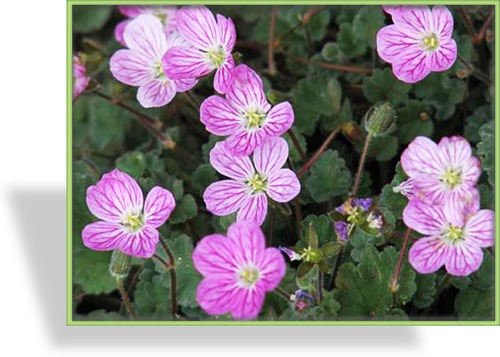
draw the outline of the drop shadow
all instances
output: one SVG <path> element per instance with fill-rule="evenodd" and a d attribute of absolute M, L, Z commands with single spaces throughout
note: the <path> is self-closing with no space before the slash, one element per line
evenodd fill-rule
<path fill-rule="evenodd" d="M 286 326 L 282 327 L 264 326 L 211 326 L 207 327 L 177 326 L 172 327 L 130 326 L 107 327 L 103 326 L 66 326 L 66 194 L 64 189 L 39 188 L 37 189 L 11 189 L 9 198 L 16 215 L 22 237 L 23 248 L 26 253 L 26 262 L 32 272 L 31 279 L 39 295 L 35 297 L 45 315 L 47 339 L 58 347 L 87 347 L 114 348 L 119 345 L 128 348 L 143 348 L 147 346 L 204 348 L 209 347 L 228 348 L 256 347 L 276 348 L 291 347 L 295 350 L 310 349 L 312 345 L 319 347 L 358 347 L 408 350 L 408 348 L 420 344 L 416 327 L 312 326 Z"/>

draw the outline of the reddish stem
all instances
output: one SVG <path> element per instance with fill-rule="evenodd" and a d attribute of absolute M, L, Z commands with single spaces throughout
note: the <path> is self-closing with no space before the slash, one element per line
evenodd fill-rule
<path fill-rule="evenodd" d="M 332 131 L 321 146 L 315 153 L 311 159 L 301 168 L 298 170 L 297 175 L 300 179 L 304 174 L 310 170 L 310 169 L 319 158 L 326 149 L 330 143 L 341 129 L 342 128 L 338 127 Z"/>

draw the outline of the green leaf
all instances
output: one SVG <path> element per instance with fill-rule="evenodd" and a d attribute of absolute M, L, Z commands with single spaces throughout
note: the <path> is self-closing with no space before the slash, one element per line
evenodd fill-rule
<path fill-rule="evenodd" d="M 354 31 L 353 26 L 349 23 L 342 23 L 340 26 L 339 31 L 337 35 L 337 42 L 342 52 L 348 57 L 356 57 L 364 55 L 367 49 L 367 45 L 366 41 L 359 39 Z"/>
<path fill-rule="evenodd" d="M 315 289 L 315 283 L 317 279 L 319 269 L 317 264 L 302 261 L 297 270 L 297 274 L 296 281 L 297 285 L 300 289 L 307 290 Z"/>
<path fill-rule="evenodd" d="M 327 243 L 336 240 L 336 236 L 333 227 L 333 223 L 328 216 L 324 215 L 317 216 L 315 215 L 309 215 L 301 222 L 302 230 L 302 236 L 305 237 L 307 232 L 309 225 L 311 225 L 318 238 L 318 245 L 322 246 Z"/>
<path fill-rule="evenodd" d="M 364 95 L 370 102 L 375 103 L 382 101 L 388 101 L 395 106 L 406 101 L 408 97 L 408 93 L 411 88 L 411 86 L 400 81 L 394 76 L 390 68 L 386 68 L 382 70 L 378 69 L 374 69 L 372 76 L 366 77 L 363 81 L 363 91 Z"/>
<path fill-rule="evenodd" d="M 483 105 L 475 110 L 474 112 L 465 119 L 465 123 L 464 136 L 468 141 L 472 143 L 476 143 L 480 141 L 481 137 L 479 133 L 481 126 L 489 121 L 493 118 L 490 105 Z"/>
<path fill-rule="evenodd" d="M 354 18 L 352 28 L 355 36 L 359 39 L 367 43 L 370 48 L 375 47 L 375 36 L 378 30 L 383 26 L 385 21 L 385 17 L 380 6 L 364 6 L 359 10 Z"/>
<path fill-rule="evenodd" d="M 200 196 L 202 196 L 206 188 L 213 182 L 217 181 L 218 177 L 216 172 L 210 164 L 202 164 L 196 168 L 192 175 L 191 179 L 191 183 L 194 192 Z"/>
<path fill-rule="evenodd" d="M 430 108 L 427 102 L 415 100 L 408 100 L 403 107 L 397 110 L 397 125 L 398 129 L 396 134 L 402 143 L 408 143 L 418 136 L 422 136 L 431 137 L 434 130 L 434 124 L 429 114 Z"/>
<path fill-rule="evenodd" d="M 477 152 L 481 160 L 483 170 L 487 173 L 488 177 L 488 181 L 491 186 L 494 186 L 495 170 L 495 125 L 493 120 L 487 123 L 482 125 L 479 131 L 479 133 L 481 140 L 477 145 Z"/>
<path fill-rule="evenodd" d="M 88 33 L 96 31 L 102 28 L 107 21 L 110 16 L 112 8 L 111 6 L 86 6 L 78 5 L 73 7 L 73 31 L 75 32 Z"/>
<path fill-rule="evenodd" d="M 301 161 L 301 159 L 300 155 L 297 150 L 290 137 L 290 135 L 286 135 L 282 136 L 287 142 L 289 149 L 289 157 L 293 163 Z M 290 128 L 298 139 L 299 144 L 304 153 L 307 153 L 307 145 L 305 137 L 297 131 L 295 127 Z"/>
<path fill-rule="evenodd" d="M 314 263 L 302 261 L 297 270 L 297 278 L 300 279 L 304 278 L 315 265 Z"/>
<path fill-rule="evenodd" d="M 148 319 L 149 320 L 167 320 L 171 319 L 170 306 L 170 298 L 169 287 L 165 285 L 164 281 L 160 275 L 153 275 L 150 280 L 142 280 L 142 272 L 134 294 L 134 304 L 137 315 Z"/>
<path fill-rule="evenodd" d="M 495 279 L 495 266 L 493 257 L 485 251 L 483 261 L 481 266 L 479 270 L 470 276 L 471 280 L 471 286 L 479 290 L 489 290 L 494 289 Z"/>
<path fill-rule="evenodd" d="M 198 212 L 197 205 L 195 200 L 193 196 L 189 194 L 184 196 L 180 202 L 177 202 L 177 205 L 171 215 L 168 221 L 172 224 L 182 223 L 196 216 Z"/>
<path fill-rule="evenodd" d="M 85 292 L 89 294 L 95 294 L 108 293 L 112 291 L 116 288 L 115 283 L 109 272 L 109 264 L 111 257 L 111 252 L 97 252 L 83 246 L 81 249 L 73 252 L 73 282 L 80 285 Z"/>
<path fill-rule="evenodd" d="M 323 294 L 323 299 L 320 304 L 316 308 L 313 315 L 315 320 L 324 321 L 330 321 L 336 318 L 341 307 L 340 303 L 336 300 L 333 292 L 325 291 L 324 289 Z"/>
<path fill-rule="evenodd" d="M 429 306 L 434 302 L 434 298 L 436 293 L 436 274 L 417 274 L 415 280 L 417 287 L 417 289 L 413 297 L 413 304 L 418 308 L 425 308 Z"/>
<path fill-rule="evenodd" d="M 118 169 L 127 173 L 136 179 L 142 176 L 145 170 L 146 166 L 146 162 L 145 155 L 141 152 L 136 151 L 132 152 L 129 152 L 123 155 L 116 160 L 116 166 Z"/>
<path fill-rule="evenodd" d="M 368 155 L 375 158 L 376 160 L 381 162 L 390 160 L 394 158 L 398 152 L 399 143 L 397 137 L 390 135 L 386 136 L 373 138 L 368 151 Z"/>
<path fill-rule="evenodd" d="M 408 202 L 408 199 L 400 193 L 394 192 L 394 188 L 400 185 L 404 181 L 408 178 L 401 168 L 401 164 L 399 162 L 396 166 L 395 174 L 393 180 L 388 184 L 384 186 L 382 190 L 380 195 L 379 206 L 381 210 L 386 221 L 392 225 L 395 225 L 397 219 L 402 219 L 402 213 Z"/>
<path fill-rule="evenodd" d="M 455 300 L 455 310 L 460 320 L 479 320 L 477 321 L 493 320 L 495 307 L 494 292 L 493 290 L 480 290 L 473 287 L 460 291 Z"/>
<path fill-rule="evenodd" d="M 105 310 L 100 309 L 102 310 L 97 310 L 93 311 L 86 315 L 82 315 L 78 314 L 75 315 L 75 320 L 78 321 L 121 321 L 126 320 L 123 316 L 115 312 L 108 312 Z"/>
<path fill-rule="evenodd" d="M 351 175 L 345 164 L 344 159 L 340 158 L 337 151 L 327 150 L 321 156 L 311 169 L 311 174 L 305 179 L 305 184 L 313 199 L 317 202 L 325 202 L 336 196 L 342 195 L 347 193 L 351 185 Z"/>

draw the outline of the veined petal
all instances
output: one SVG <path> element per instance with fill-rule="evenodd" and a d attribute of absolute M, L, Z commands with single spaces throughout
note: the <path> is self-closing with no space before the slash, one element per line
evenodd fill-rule
<path fill-rule="evenodd" d="M 228 276 L 218 276 L 216 277 L 208 277 L 202 280 L 198 286 L 196 294 L 196 299 L 201 308 L 209 314 L 214 315 L 220 315 L 228 313 L 235 309 L 236 305 L 239 304 L 239 288 L 235 287 L 234 279 L 232 279 Z"/>
<path fill-rule="evenodd" d="M 124 46 L 127 46 L 124 39 L 124 32 L 126 27 L 130 22 L 132 20 L 124 20 L 117 24 L 115 28 L 114 33 L 115 40 L 119 43 Z"/>
<path fill-rule="evenodd" d="M 249 108 L 254 109 L 259 109 L 265 112 L 269 111 L 271 106 L 268 102 L 265 96 L 263 82 L 259 75 L 251 68 L 243 64 L 242 64 L 233 69 L 232 76 L 232 82 L 226 93 L 227 98 L 231 103 L 235 107 L 242 111 Z"/>
<path fill-rule="evenodd" d="M 385 12 L 393 16 L 404 10 L 405 6 L 403 5 L 383 5 L 382 7 Z"/>
<path fill-rule="evenodd" d="M 414 46 L 400 56 L 399 56 L 397 60 L 393 62 L 393 72 L 396 77 L 403 82 L 412 84 L 420 81 L 424 79 L 432 70 L 427 66 L 426 57 L 426 53 L 420 49 L 416 46 Z"/>
<path fill-rule="evenodd" d="M 139 87 L 137 95 L 138 102 L 145 108 L 160 107 L 168 104 L 174 97 L 176 93 L 176 87 L 174 82 L 170 80 L 166 79 L 154 79 L 149 82 L 144 84 Z"/>
<path fill-rule="evenodd" d="M 178 92 L 185 92 L 191 90 L 198 82 L 198 80 L 194 78 L 185 78 L 181 79 L 172 79 L 172 80 L 175 84 L 177 93 Z"/>
<path fill-rule="evenodd" d="M 403 10 L 397 13 L 396 16 L 393 16 L 393 22 L 399 27 L 403 28 L 405 32 L 413 35 L 418 34 L 422 34 L 435 32 L 434 25 L 434 19 L 431 11 L 428 6 L 417 6 L 413 5 L 411 6 L 405 6 Z"/>
<path fill-rule="evenodd" d="M 82 239 L 85 246 L 93 250 L 100 251 L 106 251 L 118 249 L 120 242 L 126 234 L 122 226 L 116 223 L 100 221 L 91 223 L 85 226 L 82 232 Z"/>
<path fill-rule="evenodd" d="M 216 18 L 217 18 L 218 33 L 219 41 L 223 46 L 226 52 L 230 55 L 234 47 L 236 40 L 236 31 L 235 26 L 232 20 L 221 15 L 217 14 Z"/>
<path fill-rule="evenodd" d="M 238 112 L 231 106 L 227 100 L 219 96 L 214 95 L 204 100 L 200 107 L 200 120 L 205 126 L 207 131 L 213 134 L 221 136 L 227 136 L 233 134 L 241 126 Z"/>
<path fill-rule="evenodd" d="M 237 320 L 248 320 L 253 319 L 257 317 L 261 309 L 264 302 L 265 293 L 257 285 L 252 289 L 239 288 L 238 292 L 237 303 L 231 311 L 233 318 Z"/>
<path fill-rule="evenodd" d="M 223 66 L 217 69 L 215 73 L 214 80 L 214 88 L 217 92 L 221 94 L 225 94 L 229 89 L 232 79 L 232 77 L 235 65 L 234 60 L 230 53 L 229 53 Z"/>
<path fill-rule="evenodd" d="M 442 241 L 439 237 L 423 237 L 425 238 L 418 239 L 409 250 L 409 261 L 410 263 L 416 271 L 422 274 L 427 274 L 434 273 L 442 267 L 448 259 L 450 253 L 448 245 Z"/>
<path fill-rule="evenodd" d="M 275 248 L 267 248 L 264 253 L 258 256 L 257 266 L 260 271 L 260 279 L 257 283 L 262 287 L 264 291 L 270 291 L 276 288 L 279 284 L 284 276 L 286 272 L 286 265 L 283 256 L 279 250 Z"/>
<path fill-rule="evenodd" d="M 280 137 L 271 137 L 273 138 L 268 138 L 258 147 L 254 150 L 253 159 L 254 165 L 258 172 L 264 175 L 269 175 L 281 169 L 287 160 L 289 153 L 289 148 L 286 140 Z"/>
<path fill-rule="evenodd" d="M 300 192 L 301 187 L 300 182 L 294 172 L 288 169 L 280 169 L 272 174 L 268 179 L 268 183 L 267 192 L 272 199 L 277 202 L 288 202 L 297 196 Z"/>
<path fill-rule="evenodd" d="M 247 194 L 246 195 L 247 188 L 244 183 L 232 180 L 223 180 L 210 184 L 204 192 L 203 197 L 205 203 L 208 211 L 217 216 L 223 216 L 231 214 L 237 211 L 245 201 Z"/>
<path fill-rule="evenodd" d="M 137 257 L 142 258 L 151 258 L 156 250 L 156 246 L 159 241 L 159 233 L 155 228 L 151 226 L 146 224 L 141 230 L 135 233 L 131 233 L 126 235 L 120 242 L 119 250 L 128 255 Z"/>
<path fill-rule="evenodd" d="M 421 200 L 429 204 L 435 203 L 440 204 L 449 198 L 452 191 L 450 191 L 440 182 L 436 176 L 423 174 L 423 175 L 413 177 L 412 180 L 415 196 Z"/>
<path fill-rule="evenodd" d="M 110 60 L 110 71 L 116 79 L 125 84 L 132 86 L 140 86 L 152 80 L 151 63 L 149 57 L 141 53 L 125 49 L 121 49 L 113 54 Z"/>
<path fill-rule="evenodd" d="M 142 14 L 148 14 L 150 10 L 150 7 L 148 6 L 141 5 L 137 6 L 121 5 L 122 6 L 118 6 L 119 11 L 124 15 L 131 18 L 134 18 Z"/>
<path fill-rule="evenodd" d="M 455 40 L 451 39 L 443 40 L 441 41 L 438 48 L 435 51 L 428 53 L 425 59 L 427 68 L 434 72 L 438 72 L 447 70 L 452 67 L 456 60 L 457 56 L 457 45 Z"/>
<path fill-rule="evenodd" d="M 179 32 L 172 32 L 166 36 L 166 50 L 167 50 L 171 48 L 180 46 L 181 47 L 187 47 L 187 48 L 191 47 L 181 35 Z"/>
<path fill-rule="evenodd" d="M 234 223 L 228 228 L 227 237 L 234 243 L 233 254 L 236 264 L 240 267 L 249 264 L 255 265 L 260 256 L 265 252 L 265 238 L 260 226 L 252 222 L 246 222 L 238 222 Z"/>
<path fill-rule="evenodd" d="M 210 163 L 218 172 L 230 178 L 244 182 L 255 174 L 255 170 L 249 157 L 247 156 L 234 156 L 227 148 L 223 142 L 218 142 L 210 152 Z"/>
<path fill-rule="evenodd" d="M 144 55 L 153 60 L 160 60 L 166 51 L 166 39 L 161 22 L 155 16 L 149 15 L 140 15 L 129 23 L 125 29 L 124 34 L 124 39 L 127 46 L 132 50 L 139 52 Z"/>
<path fill-rule="evenodd" d="M 491 210 L 481 210 L 476 213 L 470 217 L 466 224 L 464 228 L 464 234 L 467 240 L 481 248 L 493 246 L 495 242 L 495 213 Z"/>
<path fill-rule="evenodd" d="M 420 136 L 414 139 L 403 152 L 401 156 L 401 164 L 403 169 L 408 176 L 413 177 L 423 174 L 427 174 L 436 175 L 441 172 L 444 165 L 438 151 L 438 146 L 430 139 L 426 137 Z"/>
<path fill-rule="evenodd" d="M 443 137 L 440 141 L 438 145 L 438 150 L 440 155 L 442 155 L 443 161 L 450 166 L 455 167 L 461 167 L 465 163 L 471 158 L 471 147 L 469 143 L 465 138 L 457 136 L 451 137 Z"/>
<path fill-rule="evenodd" d="M 483 260 L 483 253 L 480 247 L 474 244 L 470 244 L 467 240 L 460 243 L 449 247 L 449 255 L 447 260 L 445 263 L 445 267 L 448 273 L 455 276 L 466 276 L 478 270 Z"/>
<path fill-rule="evenodd" d="M 263 130 L 247 130 L 240 128 L 235 134 L 230 136 L 224 142 L 229 151 L 233 154 L 237 156 L 247 156 L 253 153 L 255 149 L 261 145 L 266 135 Z"/>
<path fill-rule="evenodd" d="M 188 43 L 197 48 L 206 51 L 217 44 L 218 34 L 217 24 L 211 11 L 206 6 L 186 6 L 177 11 L 176 18 L 178 30 Z"/>
<path fill-rule="evenodd" d="M 237 222 L 252 222 L 258 225 L 262 225 L 265 220 L 267 212 L 268 203 L 266 194 L 261 193 L 250 196 L 246 196 L 245 200 L 242 204 L 238 212 L 237 217 Z"/>
<path fill-rule="evenodd" d="M 399 57 L 406 53 L 411 52 L 418 48 L 419 39 L 412 33 L 407 33 L 401 28 L 395 25 L 390 25 L 381 28 L 377 33 L 376 38 L 376 47 L 379 55 L 385 62 L 392 63 L 397 61 Z"/>
<path fill-rule="evenodd" d="M 481 174 L 481 164 L 478 158 L 474 157 L 471 157 L 470 159 L 466 161 L 462 168 L 462 180 L 469 185 L 475 185 L 477 182 Z"/>
<path fill-rule="evenodd" d="M 126 191 L 126 195 L 130 201 L 126 204 L 140 210 L 143 206 L 143 194 L 141 189 L 137 182 L 130 176 L 124 172 L 117 169 L 115 169 L 110 172 L 103 175 L 102 179 L 112 178 L 118 180 L 124 186 Z"/>
<path fill-rule="evenodd" d="M 144 208 L 144 217 L 145 223 L 154 227 L 155 228 L 159 227 L 164 224 L 174 209 L 176 205 L 174 197 L 171 192 L 159 186 L 154 186 L 148 194 L 145 201 Z"/>
<path fill-rule="evenodd" d="M 264 130 L 268 136 L 279 136 L 286 132 L 289 128 L 290 129 L 294 121 L 294 114 L 292 106 L 289 102 L 283 102 L 276 105 L 267 113 L 267 117 L 263 127 L 263 131 Z"/>
<path fill-rule="evenodd" d="M 174 79 L 193 78 L 197 78 L 205 75 L 211 72 L 212 70 L 202 52 L 194 48 L 189 48 L 180 46 L 176 46 L 169 49 L 163 57 L 162 61 L 164 70 L 168 78 Z"/>
<path fill-rule="evenodd" d="M 403 220 L 406 226 L 424 235 L 439 235 L 447 223 L 443 206 L 436 206 L 427 204 L 417 199 L 414 199 L 409 201 L 403 212 Z"/>
<path fill-rule="evenodd" d="M 435 33 L 439 35 L 441 39 L 447 38 L 451 38 L 453 30 L 454 24 L 454 20 L 452 15 L 450 11 L 444 6 L 438 6 L 433 6 L 432 10 L 433 28 Z"/>
<path fill-rule="evenodd" d="M 213 234 L 205 237 L 197 244 L 194 250 L 192 258 L 196 270 L 205 276 L 224 275 L 224 274 L 233 275 L 238 271 L 238 266 L 234 258 L 234 249 L 232 249 L 233 245 L 230 238 L 224 236 L 219 234 Z"/>

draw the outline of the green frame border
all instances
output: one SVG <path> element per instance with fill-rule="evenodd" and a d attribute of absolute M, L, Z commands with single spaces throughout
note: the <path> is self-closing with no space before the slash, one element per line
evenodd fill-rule
<path fill-rule="evenodd" d="M 73 193 L 72 138 L 72 25 L 73 5 L 80 5 L 170 4 L 177 5 L 194 5 L 202 3 L 208 5 L 354 5 L 405 4 L 416 4 L 433 5 L 437 3 L 441 5 L 489 5 L 495 7 L 495 29 L 500 29 L 500 18 L 497 13 L 500 6 L 499 0 L 466 1 L 458 0 L 424 1 L 367 0 L 363 1 L 359 0 L 318 0 L 314 1 L 296 0 L 212 0 L 205 1 L 184 0 L 67 0 L 67 19 L 66 28 L 67 34 L 66 43 L 67 47 L 66 90 L 66 126 L 66 165 L 67 169 L 66 184 L 67 189 L 66 204 L 66 242 L 67 246 L 66 287 L 67 292 L 66 307 L 66 326 L 496 326 L 500 325 L 500 238 L 500 221 L 499 217 L 500 209 L 500 197 L 495 191 L 495 252 L 496 256 L 495 267 L 495 321 L 424 321 L 420 320 L 404 321 L 257 321 L 74 321 L 72 307 L 73 294 L 72 289 L 73 264 L 72 257 L 72 197 Z M 495 35 L 495 154 L 495 188 L 500 187 L 500 144 L 499 135 L 500 131 L 499 94 L 500 75 L 499 70 L 500 38 Z"/>

